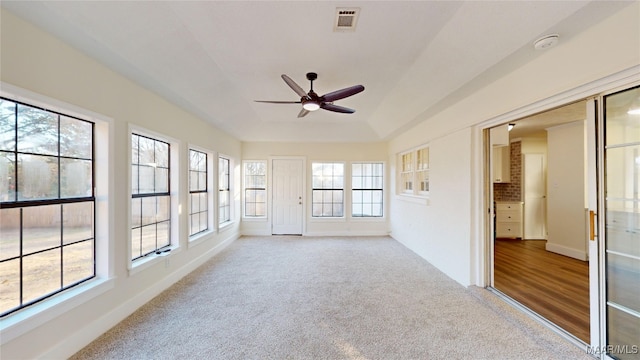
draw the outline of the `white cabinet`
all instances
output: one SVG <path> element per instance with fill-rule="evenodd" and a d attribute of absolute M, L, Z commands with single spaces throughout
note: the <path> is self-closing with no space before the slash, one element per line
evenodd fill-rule
<path fill-rule="evenodd" d="M 523 238 L 523 202 L 504 202 L 496 202 L 496 220 L 495 224 L 496 228 L 496 238 Z"/>
<path fill-rule="evenodd" d="M 493 152 L 493 183 L 506 183 L 510 182 L 510 146 L 495 146 L 492 148 Z"/>

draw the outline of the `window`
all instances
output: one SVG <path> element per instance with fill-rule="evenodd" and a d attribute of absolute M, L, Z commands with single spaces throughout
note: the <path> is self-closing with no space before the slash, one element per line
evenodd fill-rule
<path fill-rule="evenodd" d="M 149 137 L 133 133 L 131 138 L 132 144 L 132 199 L 131 203 L 132 211 L 131 256 L 134 261 L 171 245 L 170 234 L 171 210 L 170 185 L 169 181 L 170 173 L 170 147 L 169 143 Z"/>
<path fill-rule="evenodd" d="M 429 148 L 422 148 L 417 150 L 416 173 L 416 181 L 420 186 L 416 189 L 418 193 L 424 195 L 428 194 L 429 190 Z"/>
<path fill-rule="evenodd" d="M 352 163 L 352 217 L 383 217 L 383 163 Z"/>
<path fill-rule="evenodd" d="M 312 217 L 344 217 L 344 199 L 343 195 L 344 181 L 344 163 L 312 163 Z"/>
<path fill-rule="evenodd" d="M 421 147 L 421 148 L 400 154 L 398 158 L 399 165 L 398 188 L 398 192 L 401 194 L 405 194 L 421 196 L 427 196 L 429 193 L 429 147 Z"/>
<path fill-rule="evenodd" d="M 400 168 L 400 191 L 404 193 L 413 194 L 413 153 L 409 152 L 401 155 Z"/>
<path fill-rule="evenodd" d="M 205 231 L 209 229 L 208 220 L 208 204 L 209 200 L 208 183 L 208 155 L 200 151 L 189 149 L 189 195 L 190 199 L 189 222 L 189 235 L 191 236 Z"/>
<path fill-rule="evenodd" d="M 219 203 L 219 224 L 222 224 L 231 221 L 231 212 L 230 183 L 230 160 L 223 157 L 219 157 L 219 168 L 218 166 L 219 178 L 218 185 L 219 191 L 219 195 L 218 199 Z"/>
<path fill-rule="evenodd" d="M 94 172 L 94 123 L 71 116 L 0 98 L 0 281 L 2 285 L 0 293 L 0 316 L 4 316 L 95 277 L 96 267 Z"/>
<path fill-rule="evenodd" d="M 244 217 L 266 217 L 266 161 L 246 161 L 244 164 Z"/>

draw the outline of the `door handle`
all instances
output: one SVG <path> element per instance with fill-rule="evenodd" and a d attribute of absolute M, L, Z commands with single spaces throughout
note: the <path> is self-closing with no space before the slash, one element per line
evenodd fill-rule
<path fill-rule="evenodd" d="M 592 241 L 596 240 L 595 239 L 595 215 L 596 215 L 594 211 L 590 210 L 589 213 L 589 222 L 590 230 L 589 239 Z"/>

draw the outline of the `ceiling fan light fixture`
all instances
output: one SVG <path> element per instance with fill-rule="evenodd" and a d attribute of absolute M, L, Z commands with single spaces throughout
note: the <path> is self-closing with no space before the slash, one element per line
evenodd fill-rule
<path fill-rule="evenodd" d="M 303 103 L 303 108 L 308 111 L 315 111 L 319 109 L 320 108 L 320 104 L 318 102 L 311 100 Z"/>

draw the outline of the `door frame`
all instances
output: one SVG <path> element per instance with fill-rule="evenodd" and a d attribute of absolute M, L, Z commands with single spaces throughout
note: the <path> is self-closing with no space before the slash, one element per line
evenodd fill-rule
<path fill-rule="evenodd" d="M 597 185 L 600 190 L 594 200 L 597 204 L 599 210 L 603 216 L 596 216 L 595 223 L 596 228 L 598 259 L 598 278 L 600 291 L 598 295 L 600 327 L 599 336 L 597 346 L 592 346 L 592 350 L 599 354 L 601 359 L 614 360 L 607 353 L 606 349 L 609 344 L 607 342 L 607 291 L 606 284 L 607 279 L 606 252 L 606 220 L 605 216 L 606 208 L 606 200 L 605 187 L 606 183 L 605 168 L 605 105 L 604 98 L 609 95 L 635 88 L 640 87 L 640 78 L 632 82 L 625 83 L 616 87 L 612 87 L 598 94 L 596 100 L 599 105 L 597 108 L 597 142 L 598 150 L 596 154 L 597 170 Z"/>
<path fill-rule="evenodd" d="M 306 234 L 306 224 L 307 194 L 307 188 L 306 184 L 307 174 L 307 170 L 306 157 L 302 156 L 270 156 L 268 159 L 268 164 L 270 175 L 268 180 L 270 184 L 267 192 L 267 196 L 271 205 L 269 211 L 271 215 L 269 221 L 269 233 L 273 235 L 273 224 L 275 216 L 274 209 L 273 190 L 274 178 L 273 163 L 274 160 L 301 160 L 302 162 L 301 176 L 302 184 L 302 200 L 301 225 L 302 223 L 301 236 Z"/>
<path fill-rule="evenodd" d="M 522 118 L 569 104 L 576 101 L 598 99 L 598 106 L 594 115 L 597 119 L 587 120 L 587 131 L 595 130 L 596 122 L 602 121 L 602 96 L 620 89 L 632 87 L 640 81 L 640 66 L 635 66 L 630 68 L 523 107 L 492 118 L 479 124 L 474 127 L 475 150 L 477 154 L 482 154 L 483 165 L 473 168 L 475 187 L 485 190 L 474 213 L 475 221 L 480 224 L 478 233 L 473 241 L 478 251 L 474 251 L 475 277 L 477 285 L 493 290 L 494 217 L 492 182 L 489 135 L 490 128 Z M 590 252 L 597 252 L 595 259 L 590 260 L 590 301 L 596 301 L 590 305 L 591 341 L 587 346 L 598 349 L 605 343 L 606 332 L 603 312 L 604 306 L 604 268 L 603 264 L 604 229 L 603 218 L 597 216 L 595 233 L 598 239 Z M 514 302 L 497 291 L 499 297 L 525 312 L 569 341 L 584 349 L 584 343 L 553 325 L 553 324 Z M 602 150 L 599 136 L 595 145 L 598 149 L 593 149 L 597 155 L 596 165 L 598 169 L 597 183 L 602 184 Z M 592 263 L 596 266 L 597 272 L 595 279 L 591 279 Z M 602 188 L 594 195 L 601 197 Z M 586 156 L 590 156 L 592 149 L 588 149 Z M 608 358 L 605 354 L 601 354 L 602 359 Z M 592 192 L 589 187 L 586 192 Z M 593 131 L 593 137 L 597 132 Z"/>

